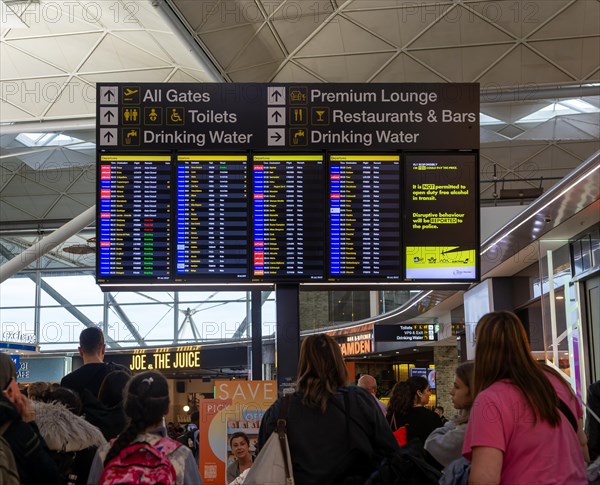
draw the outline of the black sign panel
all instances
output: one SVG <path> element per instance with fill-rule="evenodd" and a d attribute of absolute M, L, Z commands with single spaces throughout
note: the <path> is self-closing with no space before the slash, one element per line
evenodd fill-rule
<path fill-rule="evenodd" d="M 134 372 L 139 372 L 151 370 L 158 371 L 168 375 L 176 375 L 183 372 L 188 373 L 202 369 L 216 369 L 224 367 L 246 367 L 248 363 L 248 349 L 244 346 L 204 347 L 196 345 L 184 345 L 176 347 L 150 348 L 138 349 L 131 353 L 111 353 L 106 355 L 106 361 L 120 364 Z M 77 355 L 74 360 L 80 359 Z"/>
<path fill-rule="evenodd" d="M 376 342 L 401 342 L 424 341 L 437 341 L 437 334 L 435 330 L 435 325 L 431 324 L 401 324 L 399 325 L 374 325 L 374 338 Z"/>
<path fill-rule="evenodd" d="M 323 149 L 386 150 L 479 149 L 479 85 L 442 83 L 370 84 L 335 83 L 329 84 L 218 84 L 208 83 L 180 84 L 100 83 L 97 89 L 97 144 L 99 149 L 110 150 L 258 150 L 318 150 Z"/>
<path fill-rule="evenodd" d="M 407 154 L 405 160 L 405 169 L 404 192 L 405 197 L 404 218 L 404 236 L 406 267 L 405 276 L 407 280 L 455 280 L 474 281 L 478 279 L 479 218 L 478 203 L 478 166 L 476 154 L 441 153 L 437 154 Z"/>

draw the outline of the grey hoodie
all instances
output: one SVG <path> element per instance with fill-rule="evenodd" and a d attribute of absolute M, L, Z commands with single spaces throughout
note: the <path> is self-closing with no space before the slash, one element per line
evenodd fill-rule
<path fill-rule="evenodd" d="M 429 435 L 425 443 L 424 447 L 432 456 L 437 461 L 446 468 L 452 461 L 462 457 L 462 451 L 467 425 L 466 423 L 457 426 L 454 422 L 448 421 L 444 426 L 436 429 Z"/>

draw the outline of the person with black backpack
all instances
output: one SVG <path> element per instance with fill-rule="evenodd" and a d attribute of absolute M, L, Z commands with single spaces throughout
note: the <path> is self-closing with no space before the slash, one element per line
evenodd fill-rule
<path fill-rule="evenodd" d="M 167 380 L 158 372 L 143 372 L 130 380 L 125 391 L 125 399 L 124 410 L 130 421 L 128 427 L 115 439 L 98 449 L 92 465 L 88 479 L 88 485 L 110 485 L 126 483 L 135 483 L 139 485 L 202 485 L 202 479 L 192 453 L 189 448 L 168 437 L 163 417 L 167 414 L 169 407 L 169 390 Z"/>

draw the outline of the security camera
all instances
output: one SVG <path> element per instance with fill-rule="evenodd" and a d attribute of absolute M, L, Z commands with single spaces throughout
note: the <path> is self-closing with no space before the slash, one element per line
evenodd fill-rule
<path fill-rule="evenodd" d="M 552 220 L 553 219 L 549 216 L 548 215 L 544 216 L 544 222 L 546 223 L 550 223 Z"/>

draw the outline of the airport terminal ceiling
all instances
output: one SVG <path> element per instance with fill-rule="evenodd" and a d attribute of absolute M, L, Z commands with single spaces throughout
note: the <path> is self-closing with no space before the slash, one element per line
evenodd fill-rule
<path fill-rule="evenodd" d="M 44 234 L 77 216 L 94 204 L 95 180 L 95 82 L 177 82 L 477 82 L 481 84 L 481 205 L 526 205 L 583 162 L 599 148 L 600 118 L 600 3 L 596 0 L 483 1 L 319 0 L 242 0 L 149 0 L 97 2 L 45 0 L 0 0 L 0 198 L 1 261 L 19 252 Z M 55 251 L 44 264 L 52 266 L 93 267 L 93 231 L 82 233 L 66 244 L 76 249 Z"/>

